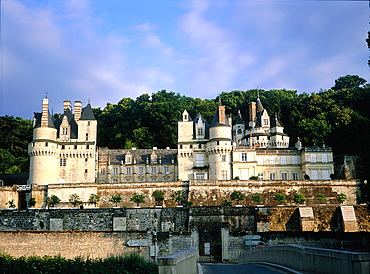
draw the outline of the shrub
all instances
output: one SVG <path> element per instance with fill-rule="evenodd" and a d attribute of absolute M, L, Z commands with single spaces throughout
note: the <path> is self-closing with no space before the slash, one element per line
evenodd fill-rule
<path fill-rule="evenodd" d="M 326 201 L 326 196 L 324 194 L 320 193 L 319 192 L 316 196 L 316 199 L 322 201 Z"/>
<path fill-rule="evenodd" d="M 145 203 L 145 199 L 144 195 L 137 193 L 133 193 L 132 197 L 130 198 L 130 202 L 131 201 L 137 204 L 138 207 L 140 203 Z"/>
<path fill-rule="evenodd" d="M 153 192 L 152 195 L 159 206 L 160 205 L 163 203 L 165 193 L 163 191 L 157 190 Z"/>
<path fill-rule="evenodd" d="M 78 196 L 80 195 L 75 194 L 71 194 L 69 198 L 69 202 L 75 207 L 82 204 L 84 203 L 82 202 L 80 197 Z"/>
<path fill-rule="evenodd" d="M 228 206 L 232 206 L 232 202 L 231 202 L 227 200 L 223 200 L 223 203 L 222 201 L 221 206 L 225 206 L 224 207 Z"/>
<path fill-rule="evenodd" d="M 28 203 L 29 207 L 32 207 L 36 205 L 36 198 L 33 197 L 29 199 Z"/>
<path fill-rule="evenodd" d="M 9 208 L 15 208 L 16 206 L 14 202 L 14 199 L 9 200 L 7 203 L 4 204 L 8 205 Z"/>
<path fill-rule="evenodd" d="M 171 196 L 175 203 L 180 203 L 184 200 L 182 196 L 182 192 L 180 189 L 179 191 L 175 191 L 172 195 L 171 193 Z"/>
<path fill-rule="evenodd" d="M 118 203 L 122 202 L 122 198 L 120 194 L 114 194 L 109 201 L 113 203 L 115 203 L 116 207 L 118 207 Z"/>
<path fill-rule="evenodd" d="M 89 198 L 88 203 L 90 204 L 94 204 L 95 207 L 100 200 L 100 197 L 97 195 L 92 193 Z"/>
<path fill-rule="evenodd" d="M 54 207 L 61 202 L 60 198 L 55 195 L 51 195 L 53 196 L 47 197 L 46 202 L 46 203 L 48 206 L 49 207 Z"/>
<path fill-rule="evenodd" d="M 342 194 L 338 194 L 337 198 L 337 202 L 338 200 L 341 204 L 342 203 L 346 200 L 347 200 L 347 198 L 346 194 L 340 193 Z"/>
<path fill-rule="evenodd" d="M 294 198 L 294 202 L 300 204 L 300 203 L 304 203 L 306 200 L 305 196 L 304 195 L 299 193 L 300 194 L 295 194 Z"/>
<path fill-rule="evenodd" d="M 251 200 L 256 203 L 259 203 L 263 201 L 263 199 L 261 195 L 262 194 L 257 193 L 251 196 Z"/>
<path fill-rule="evenodd" d="M 237 200 L 238 202 L 244 200 L 245 196 L 245 195 L 241 193 L 243 192 L 238 191 L 233 191 L 230 195 L 231 200 Z"/>
<path fill-rule="evenodd" d="M 274 195 L 274 200 L 275 200 L 281 203 L 285 203 L 286 201 L 286 195 L 282 193 L 277 193 L 275 194 Z"/>
<path fill-rule="evenodd" d="M 258 180 L 258 176 L 252 176 L 248 179 L 253 180 Z"/>

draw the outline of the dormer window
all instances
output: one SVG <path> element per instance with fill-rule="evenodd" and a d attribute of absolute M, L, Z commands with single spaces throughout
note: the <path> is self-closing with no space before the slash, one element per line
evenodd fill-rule
<path fill-rule="evenodd" d="M 203 128 L 198 128 L 198 136 L 203 136 L 204 135 L 203 130 Z"/>
<path fill-rule="evenodd" d="M 68 128 L 62 128 L 62 135 L 68 135 Z"/>
<path fill-rule="evenodd" d="M 264 126 L 268 126 L 269 122 L 268 124 L 268 119 L 263 119 L 263 124 Z"/>
<path fill-rule="evenodd" d="M 126 155 L 125 159 L 125 163 L 127 164 L 131 164 L 132 160 L 132 159 L 131 155 Z"/>
<path fill-rule="evenodd" d="M 153 163 L 157 163 L 157 156 L 156 155 L 152 155 L 150 160 L 152 164 Z"/>

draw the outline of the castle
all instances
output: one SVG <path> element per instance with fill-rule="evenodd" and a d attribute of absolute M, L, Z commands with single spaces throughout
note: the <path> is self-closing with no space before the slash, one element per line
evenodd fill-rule
<path fill-rule="evenodd" d="M 333 174 L 333 155 L 330 147 L 303 147 L 299 139 L 294 147 L 289 147 L 289 137 L 284 133 L 283 128 L 276 117 L 270 117 L 260 99 L 249 104 L 249 121 L 245 122 L 239 112 L 234 126 L 230 116 L 226 114 L 225 106 L 219 105 L 210 125 L 199 115 L 193 119 L 185 109 L 178 123 L 178 149 L 159 149 L 155 147 L 151 149 L 110 149 L 97 147 L 97 124 L 90 103 L 83 110 L 81 101 L 74 102 L 74 113 L 70 101 L 64 101 L 64 113 L 55 120 L 49 113 L 49 101 L 46 97 L 42 104 L 42 113 L 35 113 L 34 118 L 33 140 L 29 145 L 30 169 L 29 184 L 45 185 L 65 183 L 110 183 L 155 182 L 199 180 L 247 180 L 251 179 L 268 180 L 301 180 L 309 178 L 313 180 L 330 180 L 330 174 Z"/>

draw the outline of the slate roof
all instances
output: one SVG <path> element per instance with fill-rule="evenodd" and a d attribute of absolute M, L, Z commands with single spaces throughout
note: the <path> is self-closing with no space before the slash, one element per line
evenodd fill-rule
<path fill-rule="evenodd" d="M 240 112 L 240 110 L 238 110 L 238 115 L 236 119 L 236 124 L 243 124 L 244 126 L 244 122 Z"/>
<path fill-rule="evenodd" d="M 121 160 L 125 162 L 125 157 L 127 154 L 132 156 L 132 163 L 134 163 L 134 159 L 136 164 L 147 164 L 147 158 L 150 165 L 150 157 L 154 151 L 158 160 L 158 164 L 160 159 L 162 164 L 172 164 L 177 162 L 177 149 L 155 149 L 157 150 L 149 149 L 137 149 L 135 150 L 123 149 L 121 150 L 109 150 L 109 159 L 111 164 L 121 164 Z M 104 156 L 104 150 L 102 154 Z"/>
<path fill-rule="evenodd" d="M 205 132 L 204 137 L 204 139 L 209 139 L 209 125 L 205 119 L 204 121 L 204 119 L 199 113 L 196 118 L 193 120 L 194 124 L 193 122 L 194 131 L 193 129 L 194 135 L 194 139 L 196 139 L 197 131 L 196 133 L 195 127 L 196 129 L 196 125 L 198 122 L 200 118 L 205 124 L 204 127 Z"/>
<path fill-rule="evenodd" d="M 96 120 L 91 107 L 90 103 L 88 103 L 86 107 L 82 110 L 82 114 L 81 115 L 80 120 Z"/>
<path fill-rule="evenodd" d="M 229 126 L 229 125 L 228 121 L 230 116 L 229 115 L 225 115 L 225 124 L 220 123 L 219 120 L 219 112 L 217 109 L 216 112 L 213 118 L 212 123 L 210 127 L 223 126 Z"/>

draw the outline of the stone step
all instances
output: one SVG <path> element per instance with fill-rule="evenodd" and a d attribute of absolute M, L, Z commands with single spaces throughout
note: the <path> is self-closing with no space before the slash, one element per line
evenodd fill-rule
<path fill-rule="evenodd" d="M 356 218 L 354 208 L 353 206 L 340 206 L 342 217 L 343 221 L 356 221 Z"/>

